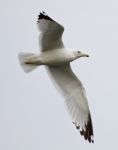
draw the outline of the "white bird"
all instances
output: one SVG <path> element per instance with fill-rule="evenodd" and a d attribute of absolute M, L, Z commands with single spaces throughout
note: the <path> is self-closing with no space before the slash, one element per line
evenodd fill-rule
<path fill-rule="evenodd" d="M 19 56 L 20 63 L 22 67 L 25 72 L 29 72 L 41 65 L 45 65 L 51 78 L 54 82 L 56 86 L 60 91 L 63 96 L 64 96 L 66 105 L 70 115 L 72 119 L 73 124 L 75 124 L 76 128 L 80 130 L 80 134 L 87 140 L 91 143 L 92 142 L 94 142 L 93 135 L 93 130 L 91 117 L 89 108 L 87 100 L 85 93 L 85 91 L 81 82 L 75 75 L 71 69 L 70 64 L 72 61 L 81 57 L 88 57 L 88 55 L 76 50 L 70 50 L 64 47 L 64 45 L 62 41 L 62 36 L 64 29 L 64 27 L 55 21 L 51 18 L 44 12 L 43 12 L 39 14 L 37 24 L 40 31 L 39 42 L 40 42 L 41 50 L 40 54 L 36 55 L 37 54 L 24 53 L 20 53 Z"/>

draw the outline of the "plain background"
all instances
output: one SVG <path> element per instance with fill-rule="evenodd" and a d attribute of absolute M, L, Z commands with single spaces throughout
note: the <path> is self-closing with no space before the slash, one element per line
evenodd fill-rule
<path fill-rule="evenodd" d="M 93 150 L 105 149 L 109 150 L 118 148 L 118 0 L 61 0 L 35 0 L 31 1 L 27 0 L 0 0 L 0 78 L 0 88 L 1 92 L 0 97 L 0 150 L 61 150 L 59 149 L 74 150 L 82 149 Z M 83 83 L 86 90 L 93 121 L 95 140 L 95 144 L 90 144 L 83 139 L 73 125 L 64 105 L 64 100 L 55 89 L 50 80 L 44 67 L 41 67 L 29 74 L 25 74 L 22 70 L 17 59 L 17 54 L 21 51 L 38 53 L 39 48 L 38 45 L 38 38 L 39 33 L 36 26 L 37 16 L 40 11 L 44 11 L 54 19 L 63 25 L 65 29 L 63 40 L 66 46 L 80 50 L 89 54 L 91 58 L 77 60 L 72 63 L 73 70 Z"/>

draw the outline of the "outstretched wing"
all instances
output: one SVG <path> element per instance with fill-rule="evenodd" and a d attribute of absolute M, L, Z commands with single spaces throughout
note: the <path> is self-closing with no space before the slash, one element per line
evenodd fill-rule
<path fill-rule="evenodd" d="M 80 134 L 84 136 L 84 138 L 90 142 L 94 142 L 93 139 L 93 130 L 91 118 L 88 104 L 85 93 L 84 89 L 81 82 L 75 75 L 72 71 L 70 67 L 70 65 L 65 65 L 63 66 L 53 66 L 47 67 L 50 75 L 55 84 L 62 94 L 66 100 L 65 103 L 66 101 L 67 108 L 72 118 L 74 125 L 75 123 L 76 128 L 80 130 Z"/>
<path fill-rule="evenodd" d="M 43 12 L 39 14 L 37 23 L 38 25 L 38 27 L 41 32 L 39 38 L 39 40 L 42 52 L 43 51 L 50 50 L 58 48 L 63 48 L 64 46 L 62 40 L 62 36 L 64 29 L 64 27 L 58 23 L 48 16 L 47 16 L 45 12 Z"/>

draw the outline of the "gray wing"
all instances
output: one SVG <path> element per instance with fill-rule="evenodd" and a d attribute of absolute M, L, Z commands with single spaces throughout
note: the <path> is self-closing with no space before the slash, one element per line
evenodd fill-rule
<path fill-rule="evenodd" d="M 80 134 L 84 136 L 84 138 L 90 142 L 94 142 L 93 139 L 93 130 L 91 117 L 88 104 L 85 93 L 84 89 L 81 82 L 75 75 L 72 71 L 69 64 L 68 65 L 60 66 L 53 66 L 47 67 L 48 69 L 49 74 L 57 87 L 60 91 L 64 97 L 65 98 L 65 102 L 68 110 L 72 118 L 73 123 L 75 124 L 76 128 L 80 130 Z"/>
<path fill-rule="evenodd" d="M 52 50 L 52 49 L 63 48 L 64 46 L 62 40 L 62 36 L 64 29 L 64 27 L 45 14 L 44 12 L 43 12 L 39 14 L 37 24 L 40 31 L 41 32 L 39 38 L 39 42 L 41 49 L 41 51 Z"/>

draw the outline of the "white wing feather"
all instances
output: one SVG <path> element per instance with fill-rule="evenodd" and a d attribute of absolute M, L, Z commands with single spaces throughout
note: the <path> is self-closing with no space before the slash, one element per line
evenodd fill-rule
<path fill-rule="evenodd" d="M 58 23 L 48 16 L 43 12 L 44 13 L 40 13 L 40 16 L 39 14 L 37 24 L 40 31 L 41 32 L 39 38 L 39 43 L 41 47 L 41 49 L 42 51 L 55 49 L 59 48 L 63 48 L 64 46 L 62 40 L 62 36 L 64 29 L 64 27 Z"/>
<path fill-rule="evenodd" d="M 62 94 L 64 96 L 67 108 L 77 129 L 81 129 L 80 130 L 81 135 L 83 135 L 85 139 L 89 141 L 89 142 L 93 142 L 93 130 L 91 118 L 88 104 L 83 86 L 81 82 L 74 74 L 71 69 L 69 63 L 68 65 L 60 66 L 53 66 L 47 67 L 50 75 L 55 84 Z"/>

